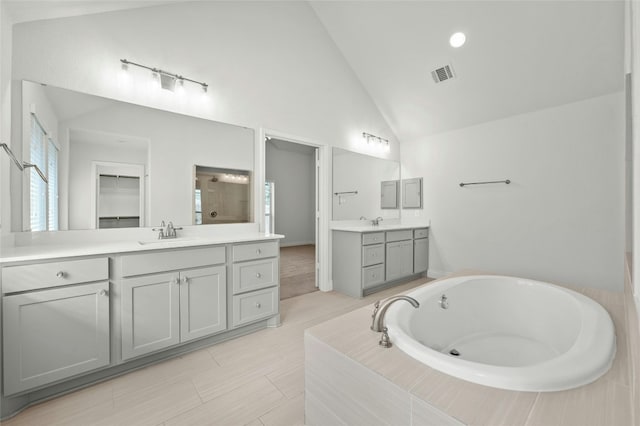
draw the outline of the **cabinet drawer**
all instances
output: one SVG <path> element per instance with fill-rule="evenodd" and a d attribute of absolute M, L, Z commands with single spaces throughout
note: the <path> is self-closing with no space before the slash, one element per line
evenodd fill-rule
<path fill-rule="evenodd" d="M 379 245 L 362 246 L 362 266 L 368 266 L 376 264 L 384 263 L 384 244 L 377 244 Z"/>
<path fill-rule="evenodd" d="M 277 286 L 269 289 L 255 291 L 240 295 L 233 296 L 233 326 L 241 325 L 269 317 L 277 313 L 278 309 L 278 303 L 279 295 Z"/>
<path fill-rule="evenodd" d="M 277 241 L 268 241 L 264 242 L 245 244 L 233 245 L 233 262 L 235 262 L 273 257 L 279 256 L 279 246 Z"/>
<path fill-rule="evenodd" d="M 108 279 L 108 257 L 99 258 L 34 264 L 15 266 L 11 266 L 2 268 L 2 286 L 4 293 L 8 293 L 32 290 L 42 288 L 54 287 L 87 282 L 99 281 Z"/>
<path fill-rule="evenodd" d="M 126 255 L 122 256 L 122 276 L 131 276 L 198 267 L 225 263 L 226 256 L 224 247 L 220 246 L 218 247 L 213 247 L 189 249 L 179 249 L 168 251 L 154 252 Z"/>
<path fill-rule="evenodd" d="M 382 232 L 376 232 L 374 233 L 366 233 L 362 234 L 362 245 L 365 245 L 376 244 L 384 242 L 384 233 Z"/>
<path fill-rule="evenodd" d="M 237 263 L 233 264 L 233 293 L 237 294 L 253 290 L 274 286 L 278 284 L 279 270 L 277 257 L 268 259 Z"/>
<path fill-rule="evenodd" d="M 366 289 L 382 283 L 384 282 L 384 265 L 380 264 L 364 268 L 362 268 L 362 287 Z"/>
<path fill-rule="evenodd" d="M 427 238 L 428 236 L 428 228 L 422 228 L 420 229 L 415 229 L 414 232 L 414 239 Z"/>
<path fill-rule="evenodd" d="M 389 242 L 399 241 L 412 239 L 413 235 L 412 230 L 408 229 L 409 230 L 404 230 L 390 231 L 386 232 L 386 241 Z"/>

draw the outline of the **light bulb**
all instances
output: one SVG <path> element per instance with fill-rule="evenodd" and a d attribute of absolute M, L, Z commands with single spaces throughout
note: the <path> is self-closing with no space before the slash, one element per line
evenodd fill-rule
<path fill-rule="evenodd" d="M 457 32 L 452 35 L 451 36 L 449 42 L 452 47 L 456 48 L 460 47 L 465 44 L 466 38 L 465 34 L 461 32 Z"/>

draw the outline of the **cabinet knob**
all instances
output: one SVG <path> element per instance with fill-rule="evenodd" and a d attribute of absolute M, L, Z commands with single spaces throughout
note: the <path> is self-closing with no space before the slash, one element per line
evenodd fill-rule
<path fill-rule="evenodd" d="M 100 296 L 108 296 L 109 294 L 109 293 L 106 289 L 102 289 L 99 293 Z"/>
<path fill-rule="evenodd" d="M 261 273 L 257 272 L 259 273 L 256 273 L 256 278 L 261 278 Z"/>
<path fill-rule="evenodd" d="M 66 274 L 65 273 L 64 271 L 60 271 L 56 273 L 56 277 L 60 279 L 64 278 Z"/>
<path fill-rule="evenodd" d="M 256 254 L 260 255 L 262 253 L 261 250 L 262 249 L 256 249 Z"/>
<path fill-rule="evenodd" d="M 188 277 L 182 277 L 181 280 L 182 284 L 187 284 L 188 282 Z"/>
<path fill-rule="evenodd" d="M 261 304 L 258 302 L 257 304 L 256 302 L 256 306 L 255 304 L 256 308 L 261 308 Z"/>

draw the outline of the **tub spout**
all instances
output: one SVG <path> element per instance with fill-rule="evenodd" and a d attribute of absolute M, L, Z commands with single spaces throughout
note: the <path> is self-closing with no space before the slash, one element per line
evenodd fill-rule
<path fill-rule="evenodd" d="M 378 332 L 382 332 L 384 327 L 384 317 L 387 310 L 393 303 L 400 300 L 404 300 L 410 303 L 415 308 L 419 308 L 419 302 L 413 298 L 408 296 L 394 296 L 390 298 L 383 301 L 377 301 L 374 305 L 374 311 L 372 315 L 372 321 L 371 330 Z"/>

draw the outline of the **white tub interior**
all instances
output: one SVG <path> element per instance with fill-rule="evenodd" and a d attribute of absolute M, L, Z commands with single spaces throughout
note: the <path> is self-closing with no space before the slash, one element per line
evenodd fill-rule
<path fill-rule="evenodd" d="M 418 289 L 408 294 L 420 302 L 421 306 L 416 310 L 406 303 L 397 303 L 388 311 L 386 322 L 392 342 L 409 355 L 438 370 L 469 381 L 505 389 L 539 391 L 568 389 L 594 380 L 609 369 L 615 353 L 615 334 L 611 318 L 601 306 L 589 298 L 564 288 L 526 279 L 495 276 L 473 276 L 447 279 Z M 442 295 L 446 295 L 449 308 L 443 309 L 439 302 Z"/>

